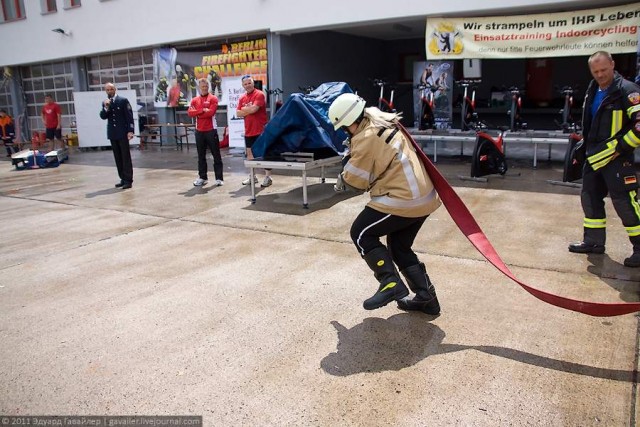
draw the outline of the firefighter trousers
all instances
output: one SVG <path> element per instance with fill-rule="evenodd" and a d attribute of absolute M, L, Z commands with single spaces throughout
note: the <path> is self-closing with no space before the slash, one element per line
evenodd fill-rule
<path fill-rule="evenodd" d="M 606 227 L 605 196 L 609 195 L 616 212 L 621 219 L 635 252 L 640 252 L 640 206 L 637 199 L 638 184 L 633 159 L 633 154 L 625 156 L 620 156 L 613 160 L 609 164 L 595 172 L 589 164 L 585 163 L 583 173 L 583 182 L 581 196 L 581 202 L 584 214 L 584 242 L 590 244 L 604 245 L 606 240 Z"/>
<path fill-rule="evenodd" d="M 387 246 L 393 260 L 400 270 L 418 264 L 419 260 L 412 248 L 415 238 L 426 220 L 427 216 L 415 218 L 403 217 L 380 212 L 367 205 L 354 221 L 350 231 L 351 238 L 361 256 L 366 254 L 379 247 L 384 247 L 380 240 L 382 236 L 386 236 Z"/>

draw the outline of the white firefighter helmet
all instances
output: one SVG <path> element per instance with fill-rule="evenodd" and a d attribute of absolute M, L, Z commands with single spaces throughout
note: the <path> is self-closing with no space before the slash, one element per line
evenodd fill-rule
<path fill-rule="evenodd" d="M 365 106 L 365 100 L 356 94 L 350 93 L 345 93 L 338 96 L 332 103 L 329 108 L 328 113 L 329 118 L 335 130 L 337 130 L 344 126 L 349 126 L 355 122 L 363 113 Z"/>

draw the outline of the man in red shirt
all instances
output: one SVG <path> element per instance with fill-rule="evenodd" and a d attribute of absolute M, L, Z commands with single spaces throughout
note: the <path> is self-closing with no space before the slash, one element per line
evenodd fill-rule
<path fill-rule="evenodd" d="M 245 134 L 245 143 L 247 160 L 254 159 L 251 148 L 262 132 L 267 122 L 266 105 L 266 99 L 264 93 L 254 87 L 254 79 L 249 75 L 242 76 L 242 85 L 246 92 L 239 100 L 237 110 L 237 117 L 244 118 Z M 261 185 L 263 187 L 269 187 L 272 183 L 270 170 L 265 169 L 265 177 Z M 255 176 L 251 177 L 241 183 L 248 186 L 253 178 L 255 183 L 259 182 Z"/>
<path fill-rule="evenodd" d="M 64 148 L 64 143 L 62 142 L 61 127 L 61 108 L 53 99 L 51 95 L 45 95 L 45 103 L 42 109 L 41 115 L 46 129 L 46 137 L 47 141 L 53 141 L 52 149 L 55 149 L 56 144 L 55 140 L 61 141 L 61 148 Z"/>
<path fill-rule="evenodd" d="M 213 156 L 214 161 L 213 165 L 216 180 L 215 186 L 223 186 L 223 166 L 220 151 L 218 134 L 215 128 L 215 116 L 218 105 L 218 97 L 209 93 L 209 84 L 207 78 L 201 78 L 198 83 L 200 91 L 200 96 L 192 98 L 188 111 L 188 115 L 195 118 L 196 122 L 195 136 L 198 159 L 198 172 L 199 176 L 193 183 L 194 186 L 202 186 L 208 183 L 206 152 L 208 146 Z"/>

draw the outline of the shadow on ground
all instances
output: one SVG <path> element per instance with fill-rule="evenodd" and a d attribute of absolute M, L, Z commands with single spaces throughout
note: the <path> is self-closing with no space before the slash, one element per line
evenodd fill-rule
<path fill-rule="evenodd" d="M 272 193 L 261 195 L 258 194 L 258 189 L 256 189 L 256 203 L 250 203 L 251 193 L 250 188 L 247 188 L 248 191 L 239 190 L 236 194 L 247 194 L 250 204 L 243 209 L 247 210 L 269 212 L 291 215 L 303 216 L 313 212 L 330 208 L 338 203 L 361 194 L 352 191 L 340 192 L 338 193 L 333 190 L 334 184 L 326 183 L 307 185 L 308 205 L 306 208 L 303 204 L 303 187 L 295 188 L 284 193 Z"/>
<path fill-rule="evenodd" d="M 638 292 L 640 289 L 640 269 L 625 267 L 620 263 L 613 260 L 606 254 L 591 254 L 587 255 L 587 260 L 592 264 L 586 268 L 588 272 L 599 277 L 606 284 L 620 293 L 621 300 L 628 302 L 638 302 Z"/>
<path fill-rule="evenodd" d="M 435 317 L 417 313 L 400 313 L 387 319 L 371 317 L 349 329 L 335 321 L 330 322 L 336 329 L 338 336 L 337 351 L 326 356 L 321 362 L 322 369 L 330 375 L 339 376 L 347 376 L 367 372 L 397 371 L 414 365 L 431 356 L 459 351 L 474 350 L 495 356 L 538 367 L 579 375 L 625 382 L 634 382 L 634 371 L 606 369 L 545 357 L 514 349 L 494 346 L 473 346 L 441 343 L 445 337 L 444 331 L 430 322 Z"/>

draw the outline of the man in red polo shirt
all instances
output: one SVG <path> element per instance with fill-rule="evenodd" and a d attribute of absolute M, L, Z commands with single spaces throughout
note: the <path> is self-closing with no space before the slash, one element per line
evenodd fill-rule
<path fill-rule="evenodd" d="M 42 109 L 41 115 L 46 129 L 46 137 L 47 141 L 53 141 L 52 149 L 55 149 L 56 145 L 55 140 L 61 141 L 61 148 L 64 148 L 64 143 L 62 142 L 61 125 L 61 108 L 53 99 L 51 95 L 45 95 L 45 103 Z"/>
<path fill-rule="evenodd" d="M 247 160 L 254 159 L 251 148 L 262 132 L 267 122 L 266 105 L 266 99 L 264 93 L 254 87 L 254 81 L 251 76 L 246 75 L 242 77 L 242 85 L 246 92 L 239 100 L 237 110 L 237 117 L 244 118 L 245 134 L 245 143 Z M 270 170 L 265 169 L 265 177 L 261 185 L 263 187 L 269 187 L 272 183 Z M 255 183 L 259 182 L 255 176 L 251 177 L 241 183 L 248 186 L 253 178 Z"/>
<path fill-rule="evenodd" d="M 215 186 L 221 186 L 224 184 L 223 179 L 223 165 L 219 145 L 219 140 L 215 124 L 215 116 L 218 105 L 218 100 L 216 96 L 209 93 L 209 81 L 205 78 L 200 78 L 199 83 L 200 95 L 192 98 L 188 111 L 188 115 L 196 120 L 195 137 L 198 156 L 198 177 L 193 183 L 194 186 L 200 187 L 206 185 L 208 181 L 208 172 L 206 154 L 207 146 L 211 152 L 214 160 L 213 164 L 215 177 Z"/>

